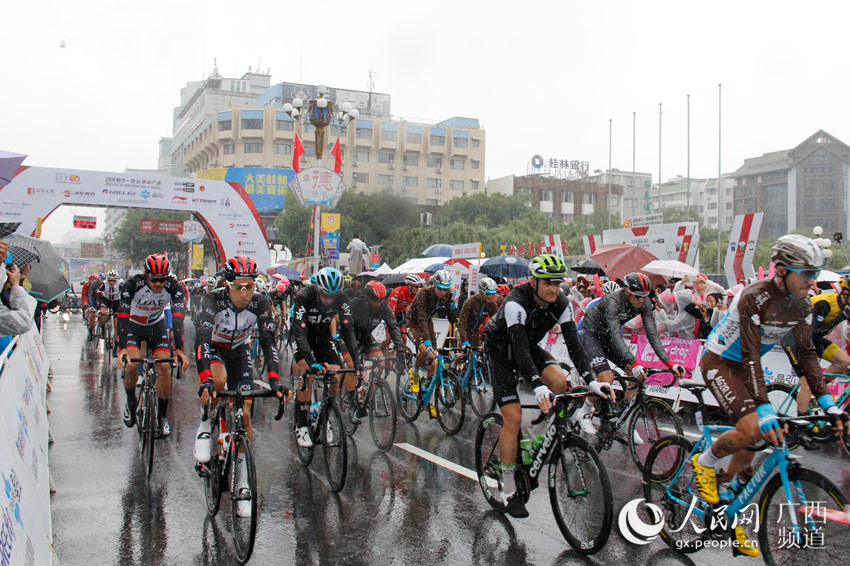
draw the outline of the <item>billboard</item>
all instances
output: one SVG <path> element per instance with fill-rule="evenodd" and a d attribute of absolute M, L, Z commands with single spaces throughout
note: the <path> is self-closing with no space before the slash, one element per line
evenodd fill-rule
<path fill-rule="evenodd" d="M 96 216 L 82 216 L 74 215 L 73 218 L 73 227 L 81 229 L 96 229 Z"/>
<path fill-rule="evenodd" d="M 349 90 L 329 87 L 326 98 L 338 105 L 349 101 L 364 116 L 378 117 L 391 119 L 390 95 L 372 92 Z M 282 88 L 283 103 L 290 102 L 295 98 L 300 98 L 304 100 L 314 100 L 320 97 L 316 85 L 307 85 L 296 83 L 288 83 L 284 82 L 280 84 Z"/>
<path fill-rule="evenodd" d="M 335 260 L 339 259 L 340 243 L 340 230 L 341 216 L 336 213 L 321 213 L 321 220 L 320 227 L 321 231 L 322 257 L 329 259 Z"/>
<path fill-rule="evenodd" d="M 764 214 L 763 212 L 736 215 L 731 229 L 724 266 L 724 270 L 727 277 L 728 288 L 740 283 L 746 284 L 746 279 L 755 277 L 753 262 Z"/>
<path fill-rule="evenodd" d="M 238 183 L 248 195 L 256 208 L 259 212 L 282 211 L 285 207 L 285 193 L 295 175 L 295 171 L 291 169 L 261 168 L 248 167 L 242 168 L 235 167 L 200 170 L 195 173 L 196 178 L 218 180 Z"/>
<path fill-rule="evenodd" d="M 680 223 L 664 224 L 618 229 L 604 230 L 602 236 L 602 245 L 620 244 L 624 243 L 644 248 L 660 260 L 677 260 L 699 269 L 699 227 L 697 222 L 684 222 Z"/>

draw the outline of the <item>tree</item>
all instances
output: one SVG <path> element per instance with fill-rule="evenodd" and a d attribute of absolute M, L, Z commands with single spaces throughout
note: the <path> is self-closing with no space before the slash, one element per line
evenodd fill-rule
<path fill-rule="evenodd" d="M 123 222 L 114 235 L 111 246 L 117 251 L 135 264 L 139 264 L 150 254 L 157 253 L 180 254 L 184 252 L 185 244 L 181 243 L 175 235 L 140 232 L 140 224 L 143 219 L 150 219 L 184 221 L 187 217 L 183 212 L 151 209 L 132 209 L 127 212 Z"/>
<path fill-rule="evenodd" d="M 312 207 L 301 207 L 298 203 L 291 191 L 287 188 L 285 196 L 287 205 L 285 211 L 277 216 L 275 220 L 275 225 L 278 229 L 281 242 L 285 244 L 292 252 L 294 256 L 299 256 L 303 255 L 306 249 L 312 212 Z"/>

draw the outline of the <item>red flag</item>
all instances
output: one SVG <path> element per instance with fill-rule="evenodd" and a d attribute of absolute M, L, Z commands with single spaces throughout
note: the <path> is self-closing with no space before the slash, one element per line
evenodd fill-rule
<path fill-rule="evenodd" d="M 340 173 L 342 164 L 341 150 L 340 145 L 340 140 L 339 135 L 331 152 L 331 155 L 335 156 L 334 173 Z"/>
<path fill-rule="evenodd" d="M 295 170 L 296 174 L 300 172 L 300 156 L 304 154 L 305 150 L 297 134 L 296 133 L 293 154 L 292 168 Z"/>

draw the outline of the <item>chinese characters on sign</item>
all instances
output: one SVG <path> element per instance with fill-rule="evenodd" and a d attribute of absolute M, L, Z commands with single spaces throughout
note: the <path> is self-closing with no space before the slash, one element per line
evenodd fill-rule
<path fill-rule="evenodd" d="M 346 187 L 342 182 L 342 175 L 323 167 L 313 167 L 302 171 L 291 180 L 290 187 L 299 203 L 303 206 L 319 205 L 333 208 L 337 203 Z"/>
<path fill-rule="evenodd" d="M 152 233 L 171 234 L 180 235 L 183 231 L 183 221 L 170 221 L 151 219 L 143 219 L 140 223 L 140 232 Z"/>
<path fill-rule="evenodd" d="M 90 216 L 73 216 L 73 227 L 83 229 L 96 229 L 96 217 Z"/>
<path fill-rule="evenodd" d="M 245 191 L 250 195 L 285 195 L 289 182 L 289 176 L 284 174 L 257 173 L 256 175 L 249 173 L 245 176 L 244 187 Z"/>

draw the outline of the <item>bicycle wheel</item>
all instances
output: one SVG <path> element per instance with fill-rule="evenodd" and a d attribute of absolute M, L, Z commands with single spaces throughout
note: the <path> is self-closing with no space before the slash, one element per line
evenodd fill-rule
<path fill-rule="evenodd" d="M 248 436 L 235 435 L 231 452 L 236 457 L 231 466 L 230 484 L 231 488 L 231 519 L 233 543 L 237 559 L 240 563 L 245 563 L 250 558 L 253 548 L 255 539 L 257 518 L 257 502 L 258 498 L 257 489 L 256 472 Z M 241 458 L 244 462 L 240 463 Z"/>
<path fill-rule="evenodd" d="M 644 496 L 647 503 L 651 503 L 660 508 L 665 527 L 660 534 L 665 543 L 673 550 L 684 553 L 693 553 L 700 549 L 704 540 L 709 536 L 709 531 L 696 514 L 691 514 L 688 520 L 689 509 L 697 493 L 693 469 L 688 457 L 693 447 L 692 443 L 683 436 L 672 435 L 664 437 L 655 443 L 646 457 L 644 475 Z M 650 516 L 645 507 L 641 514 L 646 524 L 657 524 L 658 518 Z M 697 497 L 696 503 L 705 513 L 710 513 L 709 505 Z"/>
<path fill-rule="evenodd" d="M 220 453 L 221 447 L 218 441 L 219 433 L 219 427 L 217 415 L 214 414 L 209 417 L 213 419 L 210 436 L 212 444 L 211 457 L 206 466 L 208 471 L 204 478 L 204 482 L 205 500 L 208 512 L 211 517 L 215 516 L 219 510 L 221 494 L 221 469 L 224 464 L 220 459 Z"/>
<path fill-rule="evenodd" d="M 370 429 L 374 442 L 380 451 L 385 452 L 392 447 L 396 431 L 396 410 L 393 398 L 392 390 L 387 382 L 381 378 L 374 378 L 369 397 L 369 419 Z"/>
<path fill-rule="evenodd" d="M 350 436 L 354 434 L 358 428 L 358 423 L 353 420 L 358 406 L 357 399 L 357 390 L 352 391 L 345 391 L 341 397 L 340 408 L 342 416 L 342 420 L 346 434 Z"/>
<path fill-rule="evenodd" d="M 347 468 L 347 443 L 342 422 L 342 415 L 338 405 L 334 398 L 324 402 L 323 413 L 320 417 L 320 421 L 323 425 L 321 434 L 327 474 L 331 489 L 335 492 L 341 491 L 345 483 Z"/>
<path fill-rule="evenodd" d="M 396 390 L 399 411 L 404 419 L 409 422 L 415 421 L 422 409 L 422 403 L 420 394 L 411 392 L 409 372 L 404 371 L 397 375 Z"/>
<path fill-rule="evenodd" d="M 760 527 L 758 537 L 761 552 L 766 564 L 809 565 L 816 563 L 820 565 L 847 564 L 847 551 L 850 547 L 850 530 L 847 525 L 827 517 L 830 513 L 845 517 L 843 509 L 849 504 L 847 498 L 833 482 L 818 472 L 800 467 L 789 468 L 789 478 L 792 500 L 788 500 L 780 475 L 776 474 L 769 480 L 762 493 L 759 502 Z M 796 522 L 799 531 L 794 530 Z"/>
<path fill-rule="evenodd" d="M 502 485 L 502 464 L 500 460 L 498 442 L 504 420 L 499 412 L 491 412 L 480 420 L 476 432 L 474 454 L 476 471 L 478 478 L 478 483 L 486 500 L 495 511 L 505 513 L 505 506 L 499 495 Z"/>
<path fill-rule="evenodd" d="M 145 394 L 144 427 L 144 443 L 143 458 L 148 478 L 152 474 L 152 470 L 154 461 L 154 442 L 157 435 L 158 424 L 157 411 L 157 400 L 154 388 L 150 388 Z"/>
<path fill-rule="evenodd" d="M 595 449 L 583 438 L 577 435 L 569 434 L 558 440 L 549 462 L 549 492 L 551 506 L 561 533 L 573 549 L 580 553 L 588 555 L 596 553 L 604 547 L 610 534 L 613 518 L 613 497 L 607 471 Z"/>
<path fill-rule="evenodd" d="M 467 384 L 467 397 L 473 411 L 478 417 L 482 417 L 495 409 L 496 405 L 496 401 L 492 384 L 489 377 L 489 373 L 477 363 L 471 376 Z"/>
<path fill-rule="evenodd" d="M 459 380 L 455 372 L 448 368 L 444 368 L 441 373 L 440 380 L 434 393 L 434 403 L 437 414 L 437 419 L 445 433 L 450 436 L 456 434 L 461 430 L 464 419 L 464 407 L 463 394 Z"/>
<path fill-rule="evenodd" d="M 681 423 L 671 407 L 664 401 L 654 398 L 645 399 L 644 404 L 638 407 L 631 417 L 628 429 L 628 444 L 633 459 L 640 471 L 644 471 L 643 463 L 653 443 L 662 437 L 673 434 L 683 435 L 683 431 Z"/>

